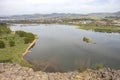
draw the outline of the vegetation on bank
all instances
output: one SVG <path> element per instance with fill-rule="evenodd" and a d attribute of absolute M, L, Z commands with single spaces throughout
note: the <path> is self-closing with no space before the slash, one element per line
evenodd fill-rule
<path fill-rule="evenodd" d="M 92 23 L 87 23 L 89 24 L 77 24 L 75 25 L 80 26 L 80 29 L 90 30 L 98 32 L 102 32 L 113 33 L 111 32 L 116 33 L 120 33 L 120 26 L 110 25 L 104 25 Z"/>
<path fill-rule="evenodd" d="M 88 30 L 92 30 L 98 32 L 102 32 L 113 33 L 111 32 L 116 33 L 120 33 L 120 29 L 119 18 L 106 18 L 108 17 L 102 18 L 97 18 L 99 19 L 95 18 L 89 18 L 91 17 L 82 18 L 72 18 L 68 17 L 70 18 L 65 18 L 56 20 L 55 18 L 55 21 L 53 17 L 53 20 L 49 19 L 45 19 L 44 21 L 42 20 L 37 21 L 39 20 L 24 20 L 10 21 L 5 21 L 9 23 L 24 24 L 35 24 L 33 23 L 38 24 L 61 24 L 74 25 L 81 26 L 78 28 Z"/>
<path fill-rule="evenodd" d="M 0 62 L 3 63 L 5 62 L 18 63 L 23 66 L 29 66 L 29 67 L 31 66 L 28 62 L 24 60 L 22 55 L 30 44 L 35 38 L 35 35 L 31 34 L 33 33 L 28 33 L 23 31 L 19 31 L 13 32 L 9 29 L 5 23 L 0 23 Z M 25 38 L 29 38 L 28 39 L 26 42 Z"/>
<path fill-rule="evenodd" d="M 59 23 L 61 24 L 72 25 L 79 26 L 79 29 L 90 30 L 97 32 L 101 32 L 114 33 L 120 33 L 120 26 L 114 25 L 106 25 L 94 23 L 95 22 L 83 24 L 84 23 L 75 23 L 63 22 L 64 23 Z"/>
<path fill-rule="evenodd" d="M 0 48 L 5 48 L 5 44 L 3 40 L 2 42 L 0 39 Z"/>
<path fill-rule="evenodd" d="M 94 64 L 96 65 L 91 66 L 92 69 L 97 70 L 104 68 L 104 65 L 100 63 L 98 64 Z"/>

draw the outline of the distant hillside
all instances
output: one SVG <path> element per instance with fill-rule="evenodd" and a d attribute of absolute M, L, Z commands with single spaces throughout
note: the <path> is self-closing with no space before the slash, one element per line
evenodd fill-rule
<path fill-rule="evenodd" d="M 116 15 L 114 16 L 119 16 L 120 18 L 120 11 L 117 12 L 112 14 Z"/>
<path fill-rule="evenodd" d="M 88 16 L 92 16 L 101 17 L 110 17 L 108 16 L 116 17 L 120 17 L 120 11 L 113 13 L 92 13 L 88 14 Z"/>
<path fill-rule="evenodd" d="M 32 14 L 20 15 L 16 15 L 4 17 L 0 17 L 0 18 L 7 19 L 33 19 L 46 18 L 53 18 L 64 17 L 77 16 L 84 16 L 81 14 L 74 14 L 66 13 L 68 14 L 64 13 L 53 13 L 51 14 Z"/>
<path fill-rule="evenodd" d="M 33 19 L 46 18 L 53 18 L 66 17 L 80 17 L 84 16 L 93 17 L 109 17 L 110 16 L 115 17 L 113 16 L 118 17 L 120 17 L 120 11 L 113 13 L 91 13 L 86 15 L 84 14 L 79 14 L 65 13 L 59 13 L 45 14 L 31 14 L 21 15 L 17 15 L 2 17 L 0 17 L 0 19 L 19 19 L 17 20 L 22 19 Z"/>

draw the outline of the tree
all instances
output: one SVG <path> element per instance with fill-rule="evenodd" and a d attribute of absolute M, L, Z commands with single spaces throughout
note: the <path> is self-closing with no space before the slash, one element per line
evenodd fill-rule
<path fill-rule="evenodd" d="M 5 43 L 4 42 L 0 40 L 0 48 L 5 48 Z"/>
<path fill-rule="evenodd" d="M 30 42 L 28 37 L 25 37 L 24 40 L 24 44 L 28 44 Z"/>
<path fill-rule="evenodd" d="M 10 47 L 11 47 L 15 46 L 15 42 L 13 41 L 9 41 L 9 43 Z"/>
<path fill-rule="evenodd" d="M 0 34 L 7 33 L 7 34 L 11 32 L 10 28 L 8 27 L 6 23 L 0 23 Z"/>
<path fill-rule="evenodd" d="M 32 42 L 35 38 L 34 34 L 30 33 L 26 33 L 26 37 L 24 39 L 24 43 L 27 44 Z"/>
<path fill-rule="evenodd" d="M 35 38 L 34 34 L 30 33 L 27 33 L 26 36 L 29 40 L 29 42 L 32 42 Z"/>
<path fill-rule="evenodd" d="M 16 31 L 16 34 L 20 36 L 21 37 L 25 37 L 27 33 L 23 31 Z"/>

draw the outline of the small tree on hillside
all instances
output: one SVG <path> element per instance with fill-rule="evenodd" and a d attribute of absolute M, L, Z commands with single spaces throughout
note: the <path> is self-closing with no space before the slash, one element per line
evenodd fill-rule
<path fill-rule="evenodd" d="M 29 42 L 32 42 L 35 38 L 34 34 L 30 33 L 27 33 L 26 36 L 27 37 L 29 38 Z"/>
<path fill-rule="evenodd" d="M 5 43 L 4 42 L 0 40 L 0 48 L 5 48 Z"/>
<path fill-rule="evenodd" d="M 15 42 L 13 41 L 9 41 L 9 43 L 10 47 L 11 47 L 15 46 Z"/>
<path fill-rule="evenodd" d="M 20 36 L 21 37 L 25 37 L 26 36 L 26 32 L 22 31 L 16 31 L 16 34 Z"/>
<path fill-rule="evenodd" d="M 24 44 L 28 44 L 30 42 L 28 37 L 25 37 L 24 40 Z"/>

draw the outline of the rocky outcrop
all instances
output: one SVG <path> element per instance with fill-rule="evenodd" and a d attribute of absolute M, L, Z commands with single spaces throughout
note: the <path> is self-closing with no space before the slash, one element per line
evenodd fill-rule
<path fill-rule="evenodd" d="M 54 73 L 51 73 L 39 71 L 33 71 L 33 69 L 32 68 L 24 67 L 19 66 L 21 65 L 10 63 L 0 63 L 0 80 L 120 80 L 120 70 L 115 70 L 108 68 L 106 68 L 98 70 L 93 70 L 89 69 L 81 73 L 77 71 L 62 73 L 58 72 Z"/>

